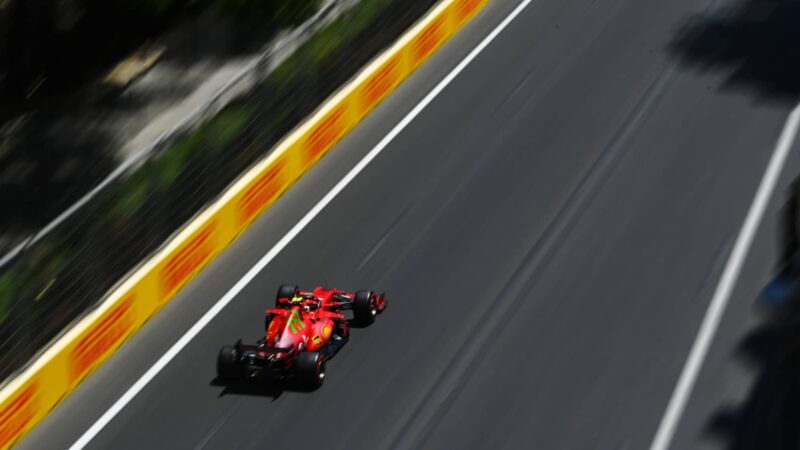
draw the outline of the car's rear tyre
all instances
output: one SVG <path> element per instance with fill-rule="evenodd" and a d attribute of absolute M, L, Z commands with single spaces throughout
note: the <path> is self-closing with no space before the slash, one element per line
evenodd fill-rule
<path fill-rule="evenodd" d="M 281 285 L 276 295 L 276 305 L 278 305 L 278 301 L 283 298 L 291 300 L 294 296 L 299 290 L 298 286 L 294 285 L 288 285 L 284 284 L 286 285 Z"/>
<path fill-rule="evenodd" d="M 354 299 L 353 306 L 354 317 L 360 325 L 365 326 L 372 324 L 375 320 L 378 313 L 377 296 L 371 291 L 362 290 L 356 292 Z"/>
<path fill-rule="evenodd" d="M 304 352 L 299 355 L 295 363 L 295 374 L 297 381 L 302 388 L 311 390 L 318 389 L 324 383 L 326 372 L 324 356 L 320 352 L 314 351 L 312 352 Z"/>
<path fill-rule="evenodd" d="M 232 346 L 223 346 L 218 354 L 217 365 L 217 373 L 220 378 L 225 379 L 231 379 L 238 378 L 240 375 L 239 356 L 236 347 Z"/>

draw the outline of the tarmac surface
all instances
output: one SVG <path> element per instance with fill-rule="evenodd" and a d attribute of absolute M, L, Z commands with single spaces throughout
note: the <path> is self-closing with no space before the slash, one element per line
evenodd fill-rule
<path fill-rule="evenodd" d="M 529 5 L 402 133 L 89 443 L 88 448 L 142 449 L 287 448 L 366 449 L 449 448 L 640 449 L 649 447 L 795 97 L 794 86 L 769 77 L 782 66 L 767 69 L 758 32 L 721 44 L 737 56 L 724 60 L 712 44 L 722 19 L 736 31 L 736 14 L 724 2 L 613 0 L 536 0 Z M 288 192 L 279 202 L 18 445 L 20 449 L 67 448 L 82 434 L 440 80 L 519 4 L 519 0 L 495 0 Z M 263 329 L 262 311 L 271 306 L 278 285 L 291 282 L 307 287 L 325 283 L 349 290 L 368 288 L 386 292 L 391 304 L 371 327 L 353 330 L 350 342 L 329 364 L 325 386 L 311 393 L 262 387 L 225 387 L 214 378 L 218 347 L 242 339 L 255 342 Z M 785 187 L 800 167 L 797 149 L 793 149 L 679 427 L 672 448 L 727 448 L 732 434 L 715 426 L 717 416 L 746 401 L 759 370 L 741 359 L 739 348 L 761 321 L 752 304 L 779 261 L 778 222 Z M 769 22 L 777 17 L 766 13 L 747 20 Z"/>

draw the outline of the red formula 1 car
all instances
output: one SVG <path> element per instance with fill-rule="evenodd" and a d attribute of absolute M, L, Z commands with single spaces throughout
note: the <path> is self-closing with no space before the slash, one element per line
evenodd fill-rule
<path fill-rule="evenodd" d="M 218 376 L 222 379 L 262 379 L 294 380 L 304 388 L 313 389 L 320 387 L 325 379 L 325 363 L 339 351 L 349 338 L 348 321 L 343 312 L 350 310 L 356 323 L 366 326 L 374 322 L 377 315 L 383 311 L 386 305 L 385 293 L 378 295 L 371 291 L 358 291 L 353 294 L 334 288 L 330 289 L 318 287 L 309 292 L 299 290 L 297 286 L 283 284 L 278 291 L 275 308 L 266 310 L 265 327 L 265 336 L 254 345 L 243 345 L 240 339 L 235 345 L 222 347 L 218 356 L 217 367 Z"/>

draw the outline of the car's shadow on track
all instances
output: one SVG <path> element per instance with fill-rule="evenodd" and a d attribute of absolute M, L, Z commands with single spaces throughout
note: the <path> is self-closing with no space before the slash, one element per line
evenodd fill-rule
<path fill-rule="evenodd" d="M 297 385 L 290 381 L 274 381 L 270 382 L 266 381 L 230 380 L 224 380 L 219 377 L 215 377 L 210 383 L 211 387 L 223 387 L 218 396 L 219 398 L 230 395 L 266 397 L 270 398 L 274 401 L 278 400 L 285 392 L 300 393 L 307 393 L 314 392 Z"/>
<path fill-rule="evenodd" d="M 354 329 L 361 329 L 366 328 L 370 325 L 365 325 L 359 322 L 352 318 L 346 320 L 349 328 Z"/>

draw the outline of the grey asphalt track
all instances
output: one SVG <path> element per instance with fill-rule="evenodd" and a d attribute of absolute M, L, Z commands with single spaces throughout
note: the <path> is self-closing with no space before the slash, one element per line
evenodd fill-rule
<path fill-rule="evenodd" d="M 667 47 L 685 23 L 701 13 L 714 15 L 720 4 L 693 0 L 536 0 L 201 333 L 88 446 L 97 449 L 233 449 L 237 448 L 362 449 L 451 448 L 644 449 L 650 444 L 730 250 L 756 190 L 793 99 L 762 99 L 757 85 L 728 86 L 725 70 L 691 68 Z M 365 154 L 517 4 L 518 0 L 493 0 L 483 13 L 383 104 L 211 266 L 46 419 L 18 448 L 55 449 L 68 447 Z M 373 327 L 355 330 L 349 344 L 329 365 L 325 387 L 312 393 L 258 389 L 227 389 L 214 383 L 216 354 L 220 345 L 257 338 L 278 285 L 288 281 L 307 286 L 325 282 L 342 288 L 387 290 L 391 303 Z M 775 267 L 775 220 L 780 194 L 770 209 L 678 433 L 674 448 L 717 448 L 722 445 L 707 429 L 720 405 L 747 394 L 748 379 L 731 354 L 755 319 L 751 307 L 755 294 Z M 793 151 L 786 172 L 798 173 L 800 161 Z"/>

